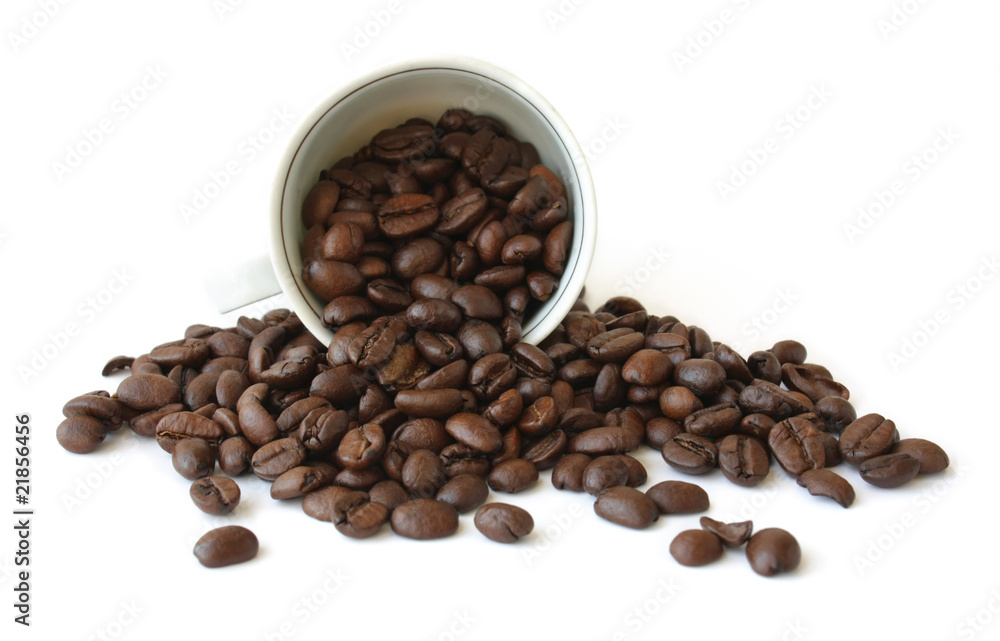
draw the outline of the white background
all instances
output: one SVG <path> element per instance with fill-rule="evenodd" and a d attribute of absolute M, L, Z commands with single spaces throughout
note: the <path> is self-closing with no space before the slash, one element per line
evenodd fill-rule
<path fill-rule="evenodd" d="M 28 411 L 32 427 L 31 629 L 13 624 L 13 516 L 4 517 L 0 578 L 4 638 L 259 639 L 366 637 L 383 639 L 636 638 L 998 638 L 1000 563 L 994 466 L 1000 442 L 995 407 L 1000 287 L 994 267 L 1000 241 L 996 192 L 1000 57 L 996 2 L 856 1 L 816 4 L 789 0 L 662 3 L 513 1 L 490 6 L 430 0 L 388 2 L 243 2 L 225 12 L 220 2 L 67 2 L 46 20 L 39 0 L 7 0 L 0 15 L 3 143 L 0 241 L 5 347 L 0 503 L 13 510 L 13 416 Z M 771 581 L 753 574 L 740 550 L 707 568 L 681 568 L 666 551 L 676 532 L 697 526 L 697 516 L 668 516 L 646 531 L 625 530 L 595 517 L 590 496 L 556 492 L 545 472 L 536 489 L 505 499 L 532 511 L 537 531 L 518 545 L 504 547 L 482 538 L 465 515 L 456 538 L 420 544 L 389 533 L 353 542 L 289 504 L 271 502 L 265 483 L 241 478 L 245 500 L 229 520 L 199 514 L 164 451 L 127 433 L 115 436 L 90 457 L 67 454 L 53 439 L 64 401 L 95 388 L 114 390 L 121 376 L 103 380 L 99 370 L 111 355 L 141 353 L 199 323 L 231 326 L 238 315 L 218 316 L 201 286 L 208 271 L 266 251 L 265 220 L 273 171 L 293 127 L 321 98 L 350 79 L 390 61 L 448 52 L 483 58 L 521 77 L 555 104 L 589 154 L 599 200 L 600 232 L 586 300 L 594 307 L 636 281 L 634 292 L 654 313 L 675 315 L 747 353 L 796 337 L 849 388 L 859 414 L 876 411 L 896 421 L 903 435 L 935 439 L 952 455 L 950 471 L 891 492 L 867 486 L 846 467 L 859 498 L 849 510 L 808 494 L 776 470 L 769 485 L 747 491 L 714 474 L 698 480 L 711 493 L 711 517 L 751 516 L 757 527 L 782 526 L 797 535 L 805 554 L 798 573 Z M 210 572 L 190 554 L 196 537 L 225 521 L 248 525 L 261 538 L 261 553 L 252 563 Z M 199 214 L 186 221 L 180 211 L 231 160 L 241 171 Z M 900 195 L 852 239 L 844 229 L 898 179 Z M 254 158 L 240 150 L 267 126 L 275 109 L 294 117 Z M 165 76 L 132 108 L 119 103 L 151 70 Z M 641 454 L 653 482 L 681 477 L 648 449 Z M 752 175 L 724 198 L 718 187 L 745 163 Z M 105 118 L 111 129 L 91 150 L 80 142 Z M 78 167 L 60 172 L 70 147 L 86 151 Z M 748 160 L 770 137 L 772 151 L 759 167 Z M 670 259 L 645 268 L 654 250 Z M 797 129 L 783 119 L 798 109 Z M 894 365 L 907 340 L 916 344 Z"/>

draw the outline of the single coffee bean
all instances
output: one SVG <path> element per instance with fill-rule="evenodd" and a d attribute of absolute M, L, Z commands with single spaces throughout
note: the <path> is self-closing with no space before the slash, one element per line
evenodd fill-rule
<path fill-rule="evenodd" d="M 860 417 L 845 428 L 841 434 L 839 443 L 842 456 L 844 460 L 853 465 L 859 465 L 870 458 L 888 453 L 899 440 L 899 434 L 893 421 L 886 419 L 878 414 L 872 413 Z"/>
<path fill-rule="evenodd" d="M 79 454 L 91 453 L 99 445 L 103 442 L 108 432 L 107 428 L 101 420 L 88 415 L 75 415 L 67 418 L 60 423 L 56 430 L 56 438 L 60 445 L 68 451 Z"/>
<path fill-rule="evenodd" d="M 489 488 L 485 480 L 481 477 L 469 474 L 461 474 L 453 477 L 438 490 L 435 498 L 451 505 L 461 514 L 480 507 L 485 502 L 489 494 Z"/>
<path fill-rule="evenodd" d="M 829 469 L 812 469 L 806 471 L 797 479 L 797 483 L 808 490 L 811 495 L 829 497 L 845 508 L 849 507 L 855 500 L 855 491 L 847 480 Z"/>
<path fill-rule="evenodd" d="M 510 504 L 494 502 L 484 505 L 477 510 L 474 519 L 474 525 L 482 534 L 491 540 L 501 543 L 512 543 L 531 533 L 534 527 L 534 522 L 530 514 L 522 508 Z"/>
<path fill-rule="evenodd" d="M 585 345 L 590 357 L 602 363 L 614 362 L 623 364 L 634 354 L 643 348 L 645 343 L 644 335 L 629 328 L 621 328 L 616 330 L 606 331 L 591 338 Z"/>
<path fill-rule="evenodd" d="M 231 478 L 220 476 L 208 476 L 196 480 L 192 483 L 189 493 L 196 506 L 203 512 L 213 515 L 224 515 L 233 511 L 239 503 L 241 494 L 239 486 Z"/>
<path fill-rule="evenodd" d="M 368 492 L 354 491 L 340 495 L 334 502 L 331 521 L 339 533 L 352 538 L 366 538 L 374 535 L 389 518 L 389 510 L 385 505 L 371 501 Z"/>
<path fill-rule="evenodd" d="M 910 455 L 919 462 L 918 474 L 928 474 L 941 472 L 949 466 L 949 459 L 945 451 L 939 446 L 931 441 L 919 438 L 909 438 L 898 441 L 889 452 L 893 454 L 901 453 Z"/>
<path fill-rule="evenodd" d="M 457 441 L 485 454 L 491 453 L 499 450 L 502 444 L 502 439 L 499 429 L 487 419 L 477 414 L 463 412 L 452 415 L 445 423 L 445 430 Z"/>
<path fill-rule="evenodd" d="M 896 453 L 876 456 L 867 459 L 859 465 L 859 472 L 863 480 L 878 487 L 885 488 L 894 488 L 906 484 L 918 474 L 920 467 L 920 461 L 906 453 Z"/>
<path fill-rule="evenodd" d="M 760 575 L 769 577 L 795 570 L 799 565 L 801 558 L 801 549 L 796 539 L 788 531 L 778 528 L 767 528 L 757 532 L 749 539 L 746 549 L 746 556 L 753 570 Z"/>
<path fill-rule="evenodd" d="M 181 391 L 179 385 L 165 376 L 154 374 L 134 374 L 120 381 L 116 394 L 116 399 L 133 410 L 142 411 L 154 410 L 169 404 L 179 402 L 181 398 Z"/>
<path fill-rule="evenodd" d="M 399 505 L 407 501 L 411 498 L 408 492 L 400 482 L 391 479 L 387 479 L 377 483 L 368 491 L 369 497 L 372 502 L 379 503 L 385 506 L 390 514 Z"/>
<path fill-rule="evenodd" d="M 423 498 L 432 498 L 444 484 L 448 481 L 443 462 L 438 454 L 432 451 L 424 449 L 418 449 L 411 453 L 403 464 L 401 482 L 415 496 Z"/>
<path fill-rule="evenodd" d="M 315 462 L 308 465 L 303 465 L 294 467 L 277 477 L 272 483 L 270 489 L 271 498 L 277 500 L 286 500 L 302 497 L 333 482 L 338 471 L 332 464 Z"/>
<path fill-rule="evenodd" d="M 745 543 L 751 537 L 753 526 L 751 521 L 747 521 L 731 523 L 726 523 L 703 516 L 699 521 L 702 528 L 716 535 L 725 546 L 731 548 L 735 548 Z"/>
<path fill-rule="evenodd" d="M 384 235 L 392 239 L 413 237 L 432 229 L 438 221 L 440 216 L 439 209 L 431 197 L 423 194 L 400 194 L 391 197 L 381 206 L 378 212 L 378 222 L 379 228 Z"/>
<path fill-rule="evenodd" d="M 758 439 L 762 442 L 766 443 L 776 421 L 772 418 L 764 414 L 755 413 L 745 415 L 737 428 L 739 432 Z"/>
<path fill-rule="evenodd" d="M 804 366 L 788 363 L 782 366 L 782 379 L 788 389 L 804 394 L 814 403 L 823 398 L 831 396 L 844 398 L 845 400 L 849 398 L 849 392 L 846 387 L 830 378 L 818 374 L 812 369 Z"/>
<path fill-rule="evenodd" d="M 625 462 L 617 456 L 608 455 L 595 458 L 584 470 L 582 479 L 584 491 L 592 495 L 596 496 L 610 487 L 627 485 L 629 478 L 629 469 Z"/>
<path fill-rule="evenodd" d="M 783 340 L 775 343 L 769 351 L 775 355 L 781 365 L 788 363 L 799 365 L 805 362 L 807 354 L 805 346 L 800 342 L 793 340 Z"/>
<path fill-rule="evenodd" d="M 633 451 L 639 447 L 645 432 L 639 432 L 623 427 L 602 426 L 586 430 L 572 437 L 568 443 L 568 452 L 578 452 L 591 455 L 610 454 L 623 454 Z"/>
<path fill-rule="evenodd" d="M 257 537 L 247 528 L 236 525 L 227 525 L 210 531 L 203 535 L 196 543 L 194 549 L 194 555 L 203 566 L 210 568 L 217 568 L 245 562 L 255 557 L 259 549 L 259 543 Z"/>
<path fill-rule="evenodd" d="M 742 418 L 742 414 L 735 403 L 721 403 L 690 413 L 683 421 L 684 429 L 689 433 L 708 438 L 718 438 L 732 433 L 738 426 Z"/>
<path fill-rule="evenodd" d="M 658 483 L 649 488 L 646 493 L 654 502 L 659 510 L 660 514 L 693 513 L 706 511 L 709 507 L 709 498 L 707 492 L 699 486 L 688 482 L 671 480 Z"/>
<path fill-rule="evenodd" d="M 555 488 L 579 492 L 584 491 L 583 479 L 585 470 L 592 460 L 590 456 L 580 453 L 570 453 L 559 459 L 552 471 L 551 480 Z"/>
<path fill-rule="evenodd" d="M 172 452 L 172 461 L 174 469 L 182 476 L 190 481 L 207 476 L 213 473 L 215 468 L 216 450 L 207 442 L 198 438 L 187 438 L 178 442 Z"/>
<path fill-rule="evenodd" d="M 631 487 L 623 486 L 614 486 L 601 491 L 597 496 L 594 509 L 598 516 L 614 523 L 635 529 L 644 529 L 659 519 L 660 514 L 657 504 L 646 494 Z"/>
<path fill-rule="evenodd" d="M 830 432 L 839 434 L 850 424 L 856 420 L 857 416 L 855 410 L 849 401 L 844 398 L 836 396 L 826 396 L 815 402 L 815 412 L 826 425 L 826 430 Z"/>
<path fill-rule="evenodd" d="M 690 529 L 680 532 L 671 543 L 669 549 L 671 556 L 682 565 L 692 567 L 702 566 L 718 560 L 723 555 L 723 546 L 721 541 L 713 532 L 702 529 Z"/>
<path fill-rule="evenodd" d="M 807 420 L 799 417 L 794 417 L 778 422 L 770 432 L 768 442 L 771 451 L 779 465 L 791 476 L 797 477 L 807 470 L 822 468 L 825 464 L 825 453 L 824 444 L 819 432 L 814 425 Z"/>
<path fill-rule="evenodd" d="M 723 439 L 718 446 L 718 464 L 724 476 L 733 483 L 745 487 L 750 487 L 758 485 L 766 478 L 769 471 L 769 455 L 763 444 L 752 436 L 731 434 Z"/>
<path fill-rule="evenodd" d="M 689 388 L 678 386 L 672 386 L 664 389 L 658 398 L 661 411 L 664 416 L 676 421 L 684 421 L 686 417 L 703 408 L 703 403 Z"/>
<path fill-rule="evenodd" d="M 306 449 L 296 438 L 290 437 L 272 441 L 260 447 L 254 454 L 251 460 L 251 468 L 258 477 L 271 482 L 286 471 L 303 463 L 306 456 Z"/>
<path fill-rule="evenodd" d="M 526 490 L 537 482 L 539 476 L 537 467 L 531 462 L 521 458 L 516 458 L 498 463 L 490 473 L 487 480 L 490 488 L 496 491 L 511 493 L 516 493 Z"/>
<path fill-rule="evenodd" d="M 342 496 L 353 491 L 349 488 L 333 485 L 328 485 L 305 495 L 302 502 L 302 507 L 304 512 L 311 517 L 323 521 L 331 521 L 333 517 L 333 510 L 336 500 Z M 405 500 L 409 500 L 408 493 Z"/>
<path fill-rule="evenodd" d="M 673 381 L 678 385 L 688 388 L 698 396 L 704 398 L 716 394 L 722 387 L 726 379 L 726 373 L 723 367 L 715 361 L 702 358 L 692 358 L 684 361 L 676 366 L 673 375 Z"/>
<path fill-rule="evenodd" d="M 426 498 L 416 498 L 398 506 L 393 510 L 390 520 L 390 524 L 394 532 L 404 537 L 419 540 L 424 540 L 440 538 L 452 535 L 457 531 L 459 523 L 458 513 L 455 508 L 445 502 Z"/>
<path fill-rule="evenodd" d="M 668 464 L 675 469 L 689 474 L 698 475 L 707 473 L 716 466 L 718 455 L 717 447 L 711 440 L 688 433 L 680 433 L 662 446 L 661 455 Z"/>

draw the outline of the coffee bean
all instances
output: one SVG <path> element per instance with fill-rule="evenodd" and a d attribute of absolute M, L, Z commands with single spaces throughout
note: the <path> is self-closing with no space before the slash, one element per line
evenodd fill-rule
<path fill-rule="evenodd" d="M 682 481 L 663 481 L 650 487 L 646 493 L 654 502 L 659 510 L 660 514 L 693 513 L 706 511 L 709 507 L 709 498 L 704 489 L 697 485 Z"/>
<path fill-rule="evenodd" d="M 392 196 L 378 209 L 378 223 L 380 231 L 388 237 L 393 239 L 413 237 L 431 229 L 437 224 L 440 214 L 438 207 L 430 196 L 410 193 Z"/>
<path fill-rule="evenodd" d="M 75 415 L 67 418 L 58 425 L 56 431 L 56 437 L 60 445 L 68 451 L 79 454 L 85 454 L 91 452 L 103 442 L 108 432 L 107 428 L 101 420 L 88 415 Z"/>
<path fill-rule="evenodd" d="M 806 471 L 797 478 L 797 483 L 808 490 L 811 495 L 824 496 L 832 499 L 845 508 L 849 507 L 855 500 L 855 491 L 848 481 L 831 470 L 825 469 L 812 469 Z"/>
<path fill-rule="evenodd" d="M 330 485 L 309 493 L 304 496 L 302 503 L 302 507 L 304 512 L 311 517 L 323 521 L 331 521 L 333 517 L 333 510 L 336 500 L 342 496 L 353 491 L 348 488 L 334 485 Z M 409 500 L 408 493 L 405 500 Z"/>
<path fill-rule="evenodd" d="M 717 447 L 711 440 L 691 434 L 680 433 L 662 446 L 661 455 L 668 464 L 675 469 L 690 474 L 698 475 L 707 473 L 716 466 L 718 455 Z"/>
<path fill-rule="evenodd" d="M 538 479 L 538 470 L 534 464 L 524 459 L 517 458 L 508 460 L 495 465 L 487 480 L 490 488 L 496 491 L 511 493 L 517 493 L 525 490 L 534 485 Z"/>
<path fill-rule="evenodd" d="M 563 456 L 554 466 L 551 477 L 553 486 L 559 489 L 579 492 L 584 491 L 583 479 L 585 470 L 592 460 L 590 456 L 580 453 L 573 453 Z"/>
<path fill-rule="evenodd" d="M 180 401 L 181 393 L 179 385 L 162 375 L 150 374 L 134 374 L 120 381 L 115 397 L 122 403 L 134 410 L 141 411 L 153 410 Z"/>
<path fill-rule="evenodd" d="M 240 489 L 236 482 L 227 477 L 217 476 L 208 476 L 194 481 L 191 486 L 189 492 L 192 500 L 201 511 L 213 515 L 224 515 L 233 511 L 240 502 Z"/>
<path fill-rule="evenodd" d="M 614 486 L 600 492 L 594 505 L 594 509 L 598 516 L 614 523 L 635 529 L 644 529 L 659 519 L 658 505 L 648 496 L 642 492 L 631 487 L 623 486 Z"/>
<path fill-rule="evenodd" d="M 643 335 L 629 328 L 621 328 L 616 330 L 606 331 L 596 335 L 587 342 L 586 348 L 590 357 L 602 363 L 612 362 L 624 363 L 634 354 L 644 347 L 645 339 Z"/>
<path fill-rule="evenodd" d="M 782 366 L 782 379 L 788 389 L 805 394 L 811 401 L 816 402 L 825 397 L 838 397 L 848 399 L 850 394 L 846 387 L 828 377 L 817 374 L 811 369 L 804 366 L 788 363 Z"/>
<path fill-rule="evenodd" d="M 584 491 L 595 496 L 610 487 L 627 485 L 629 478 L 629 468 L 622 459 L 616 456 L 599 456 L 587 465 L 583 472 L 582 482 Z"/>
<path fill-rule="evenodd" d="M 746 487 L 751 487 L 759 484 L 766 478 L 769 471 L 769 455 L 763 444 L 751 436 L 733 434 L 725 437 L 719 444 L 718 464 L 724 476 L 733 483 Z"/>
<path fill-rule="evenodd" d="M 768 439 L 768 443 L 772 453 L 779 464 L 788 474 L 797 477 L 807 470 L 822 468 L 825 464 L 825 451 L 823 441 L 818 430 L 807 420 L 797 417 L 793 417 L 777 423 L 770 432 Z"/>
<path fill-rule="evenodd" d="M 659 350 L 649 349 L 640 349 L 630 356 L 623 365 L 621 371 L 621 377 L 625 382 L 636 385 L 655 386 L 667 381 L 673 372 L 674 367 L 668 356 Z"/>
<path fill-rule="evenodd" d="M 860 417 L 843 429 L 839 442 L 841 453 L 844 460 L 854 465 L 859 465 L 866 460 L 889 452 L 899 440 L 899 434 L 893 421 L 886 419 L 878 414 L 872 413 Z"/>
<path fill-rule="evenodd" d="M 853 406 L 844 398 L 836 396 L 826 396 L 815 402 L 815 412 L 826 425 L 826 430 L 835 433 L 840 433 L 850 424 L 856 420 L 857 416 Z"/>
<path fill-rule="evenodd" d="M 712 532 L 701 529 L 690 529 L 680 532 L 671 543 L 669 549 L 671 556 L 682 565 L 692 567 L 702 566 L 718 560 L 723 555 L 723 547 L 719 538 Z"/>
<path fill-rule="evenodd" d="M 445 502 L 427 498 L 416 498 L 398 506 L 393 510 L 390 520 L 391 527 L 394 532 L 407 538 L 422 540 L 441 538 L 452 535 L 457 531 L 459 522 L 458 513 L 455 508 Z"/>
<path fill-rule="evenodd" d="M 702 401 L 689 388 L 678 386 L 664 388 L 658 399 L 661 410 L 664 416 L 676 421 L 684 421 L 687 416 L 703 408 Z"/>
<path fill-rule="evenodd" d="M 366 538 L 374 535 L 389 518 L 389 510 L 385 505 L 371 501 L 368 492 L 353 491 L 340 495 L 333 503 L 333 508 L 331 520 L 338 532 L 352 538 Z"/>
<path fill-rule="evenodd" d="M 435 496 L 437 500 L 450 504 L 461 514 L 477 508 L 485 502 L 489 493 L 489 488 L 485 480 L 481 477 L 469 474 L 461 474 L 453 477 L 439 489 Z"/>
<path fill-rule="evenodd" d="M 501 543 L 512 543 L 531 533 L 534 527 L 534 522 L 530 514 L 522 508 L 510 504 L 494 502 L 484 505 L 477 510 L 474 519 L 474 525 L 482 534 L 491 540 Z"/>
<path fill-rule="evenodd" d="M 775 343 L 769 351 L 774 355 L 782 366 L 788 363 L 798 365 L 804 364 L 807 354 L 805 346 L 799 342 L 794 340 L 783 340 Z"/>
<path fill-rule="evenodd" d="M 726 523 L 703 516 L 699 521 L 702 528 L 716 535 L 724 546 L 731 548 L 738 547 L 747 541 L 751 536 L 753 526 L 751 521 L 747 521 L 732 523 Z"/>
<path fill-rule="evenodd" d="M 757 532 L 749 539 L 746 549 L 746 556 L 752 568 L 757 574 L 768 577 L 783 573 L 792 572 L 798 567 L 801 559 L 801 550 L 798 542 L 791 534 L 781 528 L 766 528 Z"/>
<path fill-rule="evenodd" d="M 890 454 L 904 453 L 911 456 L 919 462 L 918 474 L 928 474 L 941 472 L 949 466 L 949 459 L 945 451 L 935 443 L 921 438 L 909 438 L 898 441 L 892 448 Z"/>
<path fill-rule="evenodd" d="M 502 443 L 502 439 L 499 429 L 487 419 L 477 414 L 463 412 L 452 415 L 445 423 L 445 429 L 456 440 L 478 451 L 488 454 L 500 449 Z"/>
<path fill-rule="evenodd" d="M 700 397 L 706 397 L 716 394 L 721 388 L 726 378 L 725 370 L 720 364 L 712 360 L 700 358 L 692 358 L 684 361 L 675 368 L 673 375 L 673 382 L 689 389 Z"/>
<path fill-rule="evenodd" d="M 920 469 L 920 462 L 909 454 L 900 452 L 881 455 L 865 459 L 859 466 L 859 472 L 863 480 L 878 487 L 885 488 L 894 488 L 906 484 L 916 476 Z"/>
<path fill-rule="evenodd" d="M 380 425 L 373 423 L 369 423 L 350 430 L 344 435 L 339 444 L 336 453 L 336 462 L 343 468 L 358 470 L 372 467 L 381 460 L 386 447 L 386 438 Z"/>
<path fill-rule="evenodd" d="M 203 535 L 196 543 L 194 549 L 194 555 L 204 567 L 215 568 L 241 563 L 249 560 L 256 556 L 259 548 L 258 538 L 247 528 L 236 525 L 227 525 L 212 530 Z"/>
<path fill-rule="evenodd" d="M 400 482 L 390 479 L 377 482 L 368 492 L 371 502 L 380 503 L 385 506 L 390 514 L 399 505 L 411 499 L 408 492 Z"/>
<path fill-rule="evenodd" d="M 157 424 L 156 431 L 157 442 L 165 451 L 172 452 L 178 442 L 188 439 L 200 439 L 210 444 L 217 444 L 225 436 L 221 426 L 210 419 L 192 412 L 181 411 L 165 415 Z"/>
<path fill-rule="evenodd" d="M 708 438 L 718 438 L 732 433 L 740 423 L 742 415 L 735 403 L 721 403 L 694 412 L 685 417 L 683 422 L 684 428 L 689 433 Z"/>
<path fill-rule="evenodd" d="M 298 439 L 289 437 L 272 441 L 260 447 L 254 454 L 251 460 L 251 468 L 256 475 L 265 480 L 272 481 L 286 471 L 303 463 L 306 456 L 306 450 Z"/>
<path fill-rule="evenodd" d="M 194 480 L 214 473 L 216 453 L 215 449 L 207 442 L 199 438 L 187 438 L 177 442 L 172 452 L 172 461 L 174 469 L 182 476 L 189 480 Z"/>
<path fill-rule="evenodd" d="M 415 496 L 423 498 L 432 498 L 448 480 L 443 463 L 439 455 L 429 450 L 419 448 L 411 453 L 403 464 L 401 482 Z"/>
<path fill-rule="evenodd" d="M 308 465 L 296 466 L 278 476 L 272 483 L 270 489 L 271 498 L 277 500 L 286 500 L 302 497 L 333 482 L 337 473 L 337 468 L 327 463 L 315 462 Z"/>

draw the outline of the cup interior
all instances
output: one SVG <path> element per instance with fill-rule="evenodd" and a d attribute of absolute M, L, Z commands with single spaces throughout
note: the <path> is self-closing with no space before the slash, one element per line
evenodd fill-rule
<path fill-rule="evenodd" d="M 376 73 L 325 101 L 306 119 L 285 155 L 276 179 L 271 220 L 272 262 L 280 284 L 307 328 L 323 343 L 329 344 L 334 333 L 320 321 L 325 303 L 303 283 L 301 245 L 307 231 L 301 223 L 301 205 L 323 169 L 328 169 L 342 157 L 352 155 L 381 130 L 397 126 L 409 118 L 421 117 L 435 123 L 446 109 L 463 107 L 474 113 L 494 116 L 505 124 L 512 135 L 535 146 L 542 162 L 564 181 L 574 232 L 566 269 L 554 294 L 522 323 L 523 340 L 536 344 L 554 330 L 579 296 L 591 262 L 596 235 L 596 201 L 590 176 L 582 153 L 571 132 L 552 107 L 517 78 L 483 63 L 406 67 Z"/>

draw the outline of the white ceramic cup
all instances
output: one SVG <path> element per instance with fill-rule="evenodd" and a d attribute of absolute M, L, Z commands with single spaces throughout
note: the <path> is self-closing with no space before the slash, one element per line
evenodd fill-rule
<path fill-rule="evenodd" d="M 270 242 L 270 266 L 263 260 L 249 262 L 208 287 L 220 311 L 229 311 L 283 291 L 307 328 L 324 344 L 331 342 L 334 332 L 320 322 L 325 303 L 308 289 L 302 279 L 301 245 L 306 232 L 301 220 L 301 207 L 307 193 L 316 183 L 321 171 L 367 144 L 375 134 L 417 116 L 434 122 L 449 108 L 464 107 L 473 113 L 494 116 L 504 123 L 512 136 L 535 145 L 542 162 L 561 178 L 566 188 L 569 214 L 575 229 L 566 267 L 555 294 L 522 322 L 523 340 L 536 345 L 561 322 L 581 293 L 593 257 L 596 240 L 596 195 L 584 155 L 566 123 L 546 100 L 517 77 L 491 64 L 467 58 L 448 57 L 410 61 L 383 67 L 344 86 L 324 100 L 304 118 L 281 159 L 273 186 L 269 224 Z"/>

